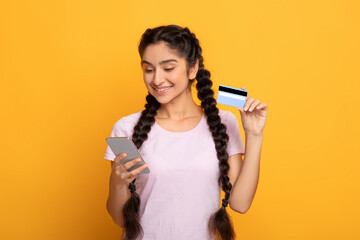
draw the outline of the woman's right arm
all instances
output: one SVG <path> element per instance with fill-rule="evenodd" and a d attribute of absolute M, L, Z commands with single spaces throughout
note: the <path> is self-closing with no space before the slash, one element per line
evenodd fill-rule
<path fill-rule="evenodd" d="M 128 200 L 131 196 L 130 190 L 128 188 L 129 184 L 148 166 L 145 164 L 140 167 L 129 172 L 128 169 L 140 162 L 140 158 L 137 158 L 130 161 L 123 165 L 119 162 L 126 157 L 126 153 L 122 153 L 117 156 L 111 163 L 111 171 L 109 185 L 109 194 L 107 202 L 107 210 L 115 223 L 120 227 L 124 228 L 123 215 L 123 206 Z"/>

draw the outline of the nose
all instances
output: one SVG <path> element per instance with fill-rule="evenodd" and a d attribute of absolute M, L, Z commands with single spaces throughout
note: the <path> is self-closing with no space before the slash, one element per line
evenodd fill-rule
<path fill-rule="evenodd" d="M 156 86 L 160 86 L 163 81 L 164 81 L 163 78 L 162 74 L 160 70 L 155 70 L 154 78 L 153 80 L 153 84 Z"/>

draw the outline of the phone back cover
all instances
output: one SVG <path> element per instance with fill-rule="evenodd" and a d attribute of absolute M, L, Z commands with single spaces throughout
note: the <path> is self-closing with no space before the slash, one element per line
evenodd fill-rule
<path fill-rule="evenodd" d="M 126 158 L 121 160 L 121 164 L 123 165 L 129 161 L 130 161 L 136 158 L 140 158 L 141 160 L 142 161 L 128 169 L 128 171 L 131 171 L 141 166 L 145 163 L 143 159 L 139 153 L 136 146 L 135 145 L 131 140 L 130 138 L 126 137 L 107 137 L 106 140 L 109 146 L 113 153 L 117 156 L 121 153 L 125 152 L 127 154 Z M 148 167 L 139 173 L 149 173 L 150 171 Z"/>

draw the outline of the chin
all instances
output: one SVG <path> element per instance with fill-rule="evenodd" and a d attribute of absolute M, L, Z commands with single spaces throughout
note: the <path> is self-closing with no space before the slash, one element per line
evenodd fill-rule
<path fill-rule="evenodd" d="M 168 96 L 160 96 L 157 94 L 149 91 L 149 92 L 159 103 L 164 104 L 165 104 L 171 101 L 170 97 Z"/>
<path fill-rule="evenodd" d="M 154 96 L 157 101 L 161 104 L 166 104 L 170 102 L 168 99 L 162 98 L 158 98 Z"/>

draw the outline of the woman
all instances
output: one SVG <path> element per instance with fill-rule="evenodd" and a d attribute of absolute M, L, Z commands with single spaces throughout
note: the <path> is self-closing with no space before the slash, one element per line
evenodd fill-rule
<path fill-rule="evenodd" d="M 188 28 L 182 28 L 176 25 L 169 25 L 146 30 L 142 37 L 138 48 L 141 59 L 144 81 L 148 90 L 147 103 L 144 110 L 124 117 L 115 123 L 110 137 L 128 136 L 132 139 L 147 164 L 132 171 L 127 170 L 140 161 L 135 159 L 123 165 L 119 162 L 124 158 L 124 154 L 114 155 L 107 146 L 105 158 L 111 160 L 112 170 L 110 178 L 110 186 L 107 209 L 116 224 L 125 228 L 123 239 L 154 239 L 158 240 L 185 239 L 234 239 L 235 235 L 231 220 L 226 211 L 228 203 L 233 210 L 243 214 L 247 211 L 254 197 L 258 181 L 260 154 L 267 111 L 267 104 L 249 97 L 244 108 L 238 107 L 246 137 L 246 147 L 242 141 L 236 116 L 229 111 L 218 110 L 210 78 L 210 72 L 204 68 L 202 52 L 198 39 Z M 195 81 L 201 106 L 197 105 L 192 98 L 191 85 Z M 219 210 L 221 189 L 226 193 Z M 150 170 L 150 174 L 138 174 L 148 166 Z M 243 165 L 241 155 L 245 155 Z"/>

